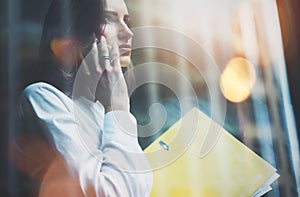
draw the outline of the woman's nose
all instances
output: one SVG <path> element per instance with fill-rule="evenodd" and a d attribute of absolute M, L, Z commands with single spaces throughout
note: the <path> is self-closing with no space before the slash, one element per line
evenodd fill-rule
<path fill-rule="evenodd" d="M 127 25 L 128 24 L 123 23 L 122 25 L 121 23 L 121 26 L 119 30 L 119 34 L 118 35 L 119 39 L 126 40 L 127 40 L 132 38 L 134 34 L 133 33 Z"/>

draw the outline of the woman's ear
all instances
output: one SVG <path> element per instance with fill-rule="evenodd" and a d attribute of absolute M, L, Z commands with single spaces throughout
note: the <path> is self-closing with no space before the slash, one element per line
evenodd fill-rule
<path fill-rule="evenodd" d="M 53 38 L 51 41 L 50 46 L 52 51 L 55 56 L 63 65 L 67 67 L 71 67 L 77 63 L 78 62 L 80 58 L 79 49 L 79 45 L 77 41 L 75 39 L 71 38 Z"/>

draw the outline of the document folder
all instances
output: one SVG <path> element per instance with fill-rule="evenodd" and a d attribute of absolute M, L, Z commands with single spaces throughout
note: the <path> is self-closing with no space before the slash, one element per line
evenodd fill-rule
<path fill-rule="evenodd" d="M 271 190 L 270 186 L 279 176 L 274 168 L 210 118 L 198 109 L 194 108 L 184 116 L 147 147 L 145 151 L 153 171 L 154 177 L 153 189 L 151 195 L 151 197 L 224 197 L 231 197 L 260 196 Z M 205 140 L 211 140 L 211 146 L 205 155 L 201 154 Z M 208 136 L 215 136 L 214 140 Z"/>

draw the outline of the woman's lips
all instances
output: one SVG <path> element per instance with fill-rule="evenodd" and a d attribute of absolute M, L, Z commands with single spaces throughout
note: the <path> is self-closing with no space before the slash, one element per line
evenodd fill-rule
<path fill-rule="evenodd" d="M 119 45 L 119 47 L 120 55 L 123 56 L 130 55 L 131 51 L 131 45 L 129 44 L 123 44 Z"/>

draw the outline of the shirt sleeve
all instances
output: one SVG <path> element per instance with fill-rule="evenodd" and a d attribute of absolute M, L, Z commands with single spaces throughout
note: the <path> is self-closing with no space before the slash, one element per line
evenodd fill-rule
<path fill-rule="evenodd" d="M 76 170 L 83 193 L 86 194 L 88 185 L 92 184 L 94 190 L 97 196 L 149 196 L 152 185 L 153 177 L 147 160 L 137 141 L 137 127 L 135 118 L 129 112 L 121 111 L 113 111 L 104 115 L 102 135 L 98 135 L 99 139 L 93 141 L 93 137 L 85 136 L 84 130 L 88 129 L 89 124 L 91 129 L 97 128 L 90 124 L 90 119 L 83 114 L 76 110 L 74 112 L 74 102 L 61 92 L 49 85 L 44 83 L 38 83 L 30 86 L 25 89 L 21 97 L 20 112 L 23 117 L 30 116 L 37 117 L 38 122 L 46 133 L 51 139 L 51 141 L 56 149 L 63 157 L 70 166 Z M 82 117 L 85 121 L 76 121 Z M 101 131 L 94 131 L 94 133 L 101 133 Z M 82 122 L 86 122 L 84 127 Z"/>

